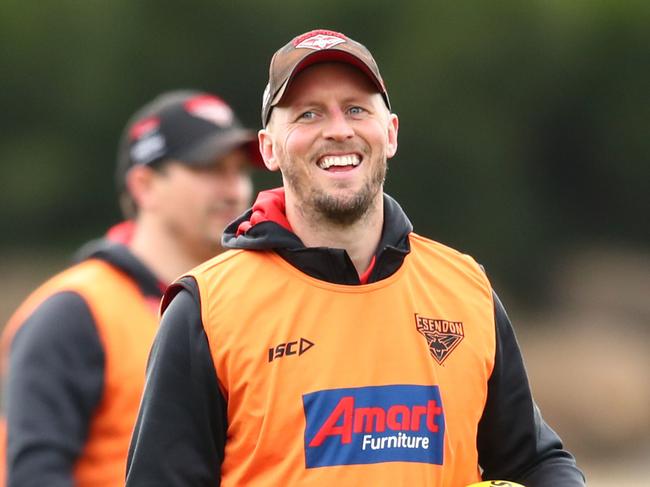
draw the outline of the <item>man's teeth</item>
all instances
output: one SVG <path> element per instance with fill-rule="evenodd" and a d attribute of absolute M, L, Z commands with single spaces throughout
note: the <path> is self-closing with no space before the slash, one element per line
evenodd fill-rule
<path fill-rule="evenodd" d="M 360 163 L 360 159 L 358 155 L 350 154 L 351 155 L 337 156 L 328 156 L 324 157 L 319 161 L 318 166 L 322 169 L 327 169 L 332 166 L 358 166 Z"/>

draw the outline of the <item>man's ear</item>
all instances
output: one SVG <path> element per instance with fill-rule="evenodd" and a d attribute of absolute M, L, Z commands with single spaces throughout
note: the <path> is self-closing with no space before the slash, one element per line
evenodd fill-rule
<path fill-rule="evenodd" d="M 386 158 L 392 158 L 396 153 L 398 144 L 397 140 L 398 136 L 399 123 L 398 116 L 393 113 L 389 113 L 389 119 L 387 133 L 388 144 Z"/>
<path fill-rule="evenodd" d="M 155 184 L 154 186 L 156 171 L 145 165 L 136 165 L 127 172 L 125 181 L 127 189 L 133 200 L 139 209 L 146 209 L 156 204 L 154 194 Z"/>
<path fill-rule="evenodd" d="M 279 170 L 279 166 L 277 162 L 273 137 L 267 129 L 263 129 L 258 132 L 259 149 L 266 167 L 271 171 L 275 171 Z"/>

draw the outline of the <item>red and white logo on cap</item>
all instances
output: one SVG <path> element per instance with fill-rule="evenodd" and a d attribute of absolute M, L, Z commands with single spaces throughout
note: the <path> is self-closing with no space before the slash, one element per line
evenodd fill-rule
<path fill-rule="evenodd" d="M 321 33 L 313 33 L 309 37 L 297 38 L 294 45 L 296 49 L 301 48 L 306 48 L 316 50 L 328 49 L 347 41 L 342 34 L 334 33 L 323 33 L 321 30 Z M 332 35 L 337 34 L 339 35 Z"/>
<path fill-rule="evenodd" d="M 194 116 L 202 118 L 219 126 L 224 127 L 232 125 L 233 119 L 233 112 L 226 102 L 215 96 L 207 95 L 203 95 L 192 98 L 186 101 L 184 106 L 188 113 Z"/>
<path fill-rule="evenodd" d="M 158 129 L 160 124 L 160 120 L 156 117 L 150 117 L 141 120 L 135 123 L 131 128 L 129 132 L 129 136 L 130 140 L 135 140 L 139 139 L 148 134 Z"/>

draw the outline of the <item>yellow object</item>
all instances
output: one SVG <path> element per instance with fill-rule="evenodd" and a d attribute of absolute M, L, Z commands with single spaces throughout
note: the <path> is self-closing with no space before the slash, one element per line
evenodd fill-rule
<path fill-rule="evenodd" d="M 498 480 L 488 480 L 490 481 L 485 481 L 477 483 L 473 483 L 465 487 L 526 487 L 521 484 L 510 481 Z"/>

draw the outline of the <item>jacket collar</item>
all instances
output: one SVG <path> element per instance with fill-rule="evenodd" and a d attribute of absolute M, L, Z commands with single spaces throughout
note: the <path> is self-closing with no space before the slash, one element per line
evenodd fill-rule
<path fill-rule="evenodd" d="M 276 189 L 261 193 L 253 207 L 227 227 L 221 242 L 226 249 L 273 250 L 295 267 L 314 278 L 338 284 L 358 285 L 361 281 L 346 251 L 342 249 L 319 247 L 305 247 L 301 240 L 292 232 L 284 214 L 284 193 L 280 190 Z M 375 253 L 375 263 L 366 282 L 375 282 L 392 275 L 401 265 L 410 248 L 408 237 L 413 228 L 405 213 L 396 201 L 384 193 L 384 224 L 380 241 Z M 283 218 L 277 218 L 278 212 Z"/>
<path fill-rule="evenodd" d="M 122 241 L 113 240 L 110 229 L 108 235 L 102 238 L 91 241 L 82 246 L 75 254 L 72 259 L 76 262 L 80 262 L 84 260 L 93 258 L 103 260 L 120 271 L 126 274 L 134 280 L 144 295 L 151 297 L 160 298 L 166 289 L 167 285 L 159 281 L 156 277 L 129 249 Z"/>

